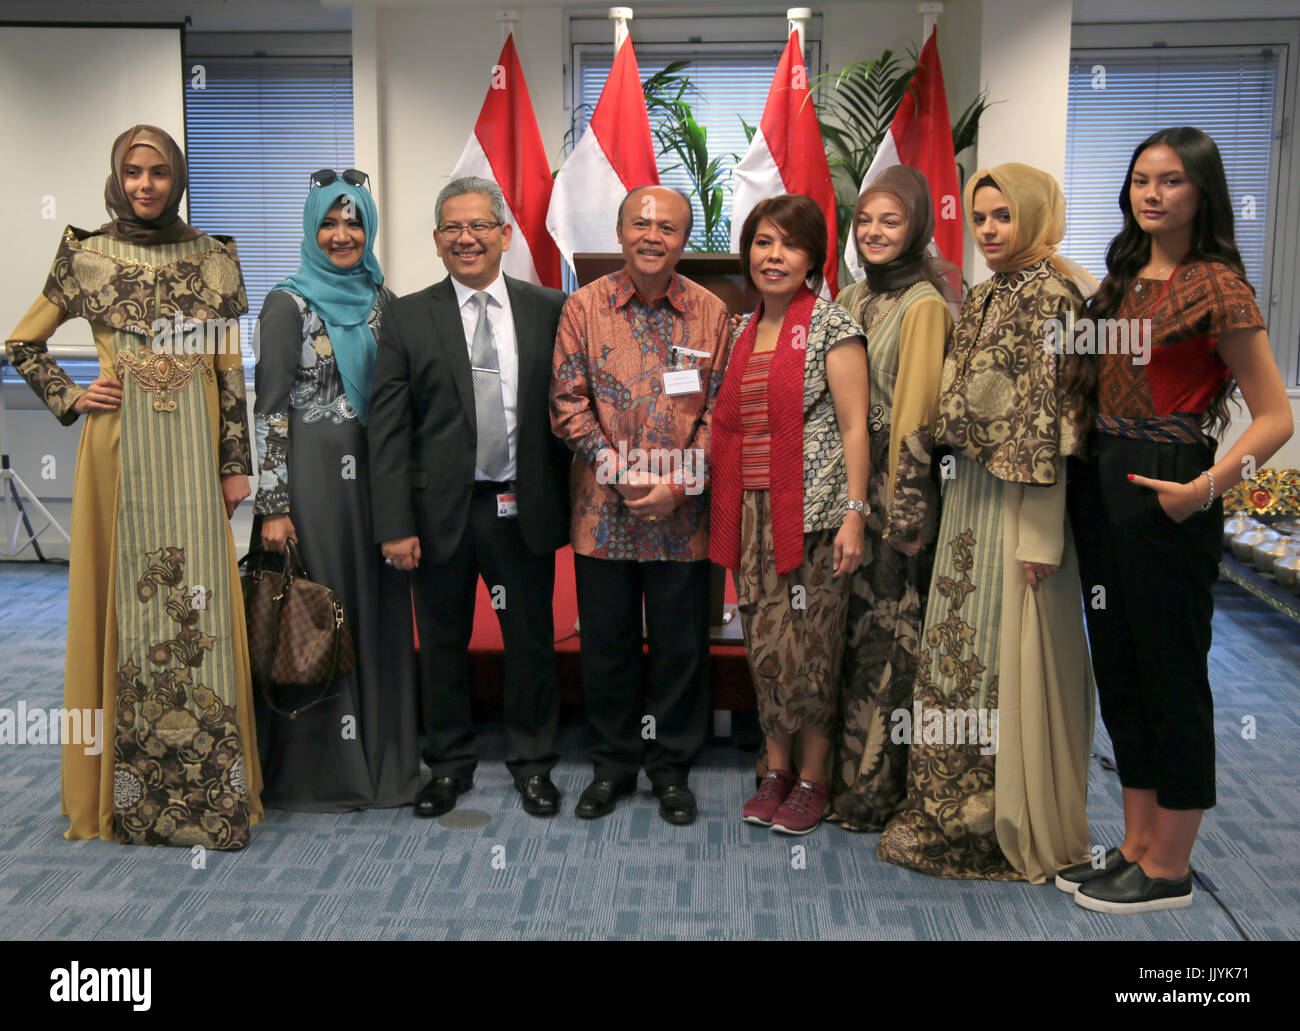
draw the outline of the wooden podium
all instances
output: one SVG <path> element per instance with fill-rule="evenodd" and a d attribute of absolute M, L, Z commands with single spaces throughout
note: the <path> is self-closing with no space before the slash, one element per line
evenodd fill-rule
<path fill-rule="evenodd" d="M 675 269 L 679 274 L 713 293 L 722 300 L 732 314 L 745 314 L 754 310 L 759 300 L 759 293 L 745 283 L 738 255 L 719 253 L 687 253 L 682 256 Z M 715 564 L 712 570 L 710 612 L 711 644 L 743 644 L 743 637 L 734 605 L 725 604 L 725 570 Z M 620 253 L 587 253 L 574 253 L 573 267 L 580 286 L 584 286 L 602 276 L 613 273 L 624 266 L 626 258 Z"/>

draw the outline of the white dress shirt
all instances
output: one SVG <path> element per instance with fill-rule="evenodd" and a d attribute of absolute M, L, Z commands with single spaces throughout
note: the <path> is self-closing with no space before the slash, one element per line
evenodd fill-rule
<path fill-rule="evenodd" d="M 503 276 L 499 272 L 497 277 L 485 290 L 490 296 L 486 309 L 497 351 L 509 451 L 509 462 L 502 476 L 506 480 L 516 480 L 517 462 L 517 422 L 518 350 L 511 305 Z M 464 330 L 467 352 L 472 355 L 472 341 L 478 318 L 478 306 L 472 299 L 478 291 L 461 283 L 453 277 L 452 280 Z M 489 479 L 477 466 L 474 474 L 477 480 Z"/>

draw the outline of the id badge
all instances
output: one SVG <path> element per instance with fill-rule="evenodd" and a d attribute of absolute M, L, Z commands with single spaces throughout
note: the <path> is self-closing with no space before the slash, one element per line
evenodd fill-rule
<path fill-rule="evenodd" d="M 664 372 L 663 377 L 664 392 L 669 396 L 675 396 L 700 392 L 702 388 L 700 373 L 698 367 Z"/>
<path fill-rule="evenodd" d="M 496 495 L 497 505 L 497 514 L 499 518 L 513 518 L 517 517 L 517 493 L 500 493 Z"/>

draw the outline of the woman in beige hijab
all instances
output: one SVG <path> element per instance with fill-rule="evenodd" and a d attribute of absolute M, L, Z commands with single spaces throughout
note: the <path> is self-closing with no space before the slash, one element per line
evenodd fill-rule
<path fill-rule="evenodd" d="M 1064 235 L 1064 200 L 1055 179 L 1036 168 L 1011 163 L 975 173 L 964 192 L 969 227 L 994 276 L 975 287 L 965 301 L 943 369 L 936 435 L 945 490 L 933 578 L 921 638 L 920 670 L 910 709 L 895 714 L 891 732 L 909 743 L 907 799 L 881 835 L 879 857 L 937 876 L 1042 881 L 1061 867 L 1087 857 L 1086 781 L 1092 728 L 1092 680 L 1084 631 L 1077 565 L 1065 517 L 1065 458 L 1078 450 L 1086 423 L 1087 369 L 1047 346 L 1082 309 L 1083 299 L 1071 276 L 1084 276 L 1054 250 Z"/>
<path fill-rule="evenodd" d="M 142 124 L 126 131 L 114 143 L 104 198 L 112 220 L 93 232 L 67 227 L 43 292 L 6 341 L 10 360 L 64 426 L 84 415 L 74 483 L 64 708 L 104 716 L 98 751 L 78 742 L 62 742 L 62 812 L 71 819 L 66 838 L 240 849 L 261 814 L 261 778 L 253 730 L 248 648 L 229 516 L 249 491 L 250 460 L 245 391 L 237 322 L 247 305 L 234 241 L 205 235 L 180 219 L 179 205 L 187 183 L 185 157 L 167 132 Z M 47 352 L 46 342 L 62 323 L 77 316 L 89 321 L 101 373 L 87 388 L 78 386 Z"/>

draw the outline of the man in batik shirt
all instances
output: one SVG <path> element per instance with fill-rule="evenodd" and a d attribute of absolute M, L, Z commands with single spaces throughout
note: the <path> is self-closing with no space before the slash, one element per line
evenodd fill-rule
<path fill-rule="evenodd" d="M 690 767 L 706 738 L 709 716 L 709 660 L 708 464 L 711 413 L 725 367 L 729 338 L 726 307 L 716 296 L 674 272 L 693 224 L 688 199 L 662 186 L 631 190 L 620 206 L 617 231 L 626 266 L 578 290 L 566 302 L 557 336 L 551 394 L 552 429 L 576 452 L 570 484 L 583 685 L 591 734 L 594 777 L 577 803 L 576 816 L 592 819 L 612 812 L 619 797 L 634 793 L 639 769 L 644 765 L 665 821 L 689 825 L 696 817 L 696 803 L 687 783 Z M 649 657 L 642 660 L 642 605 Z"/>

